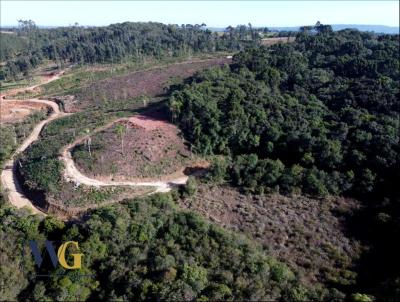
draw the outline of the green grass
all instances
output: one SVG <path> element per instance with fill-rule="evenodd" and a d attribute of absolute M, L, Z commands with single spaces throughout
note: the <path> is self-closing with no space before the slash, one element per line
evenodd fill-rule
<path fill-rule="evenodd" d="M 12 154 L 16 149 L 19 144 L 27 137 L 37 123 L 42 120 L 46 117 L 46 113 L 39 111 L 35 111 L 25 119 L 20 122 L 12 124 L 0 124 L 0 142 L 1 140 L 0 149 L 0 166 L 3 166 L 4 162 L 10 158 Z"/>
<path fill-rule="evenodd" d="M 14 89 L 31 86 L 36 84 L 39 83 L 39 79 L 36 77 L 32 78 L 34 79 L 24 79 L 13 81 L 8 82 L 4 81 L 0 81 L 0 91 L 3 93 L 8 91 L 12 89 Z"/>

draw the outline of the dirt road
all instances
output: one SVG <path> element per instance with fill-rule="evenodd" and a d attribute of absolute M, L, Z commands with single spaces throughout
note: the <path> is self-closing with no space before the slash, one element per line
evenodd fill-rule
<path fill-rule="evenodd" d="M 161 192 L 169 192 L 174 185 L 185 184 L 188 178 L 187 176 L 181 177 L 168 182 L 166 181 L 135 182 L 129 181 L 103 181 L 95 179 L 90 178 L 84 175 L 77 169 L 70 153 L 69 149 L 65 149 L 62 155 L 61 159 L 64 163 L 65 167 L 64 172 L 64 176 L 66 180 L 75 182 L 77 184 L 83 184 L 83 185 L 99 187 L 104 186 L 136 186 L 151 187 L 155 187 L 155 191 L 152 193 Z"/>
<path fill-rule="evenodd" d="M 8 97 L 14 95 L 20 91 L 32 90 L 44 84 L 58 79 L 62 73 L 54 75 L 44 81 L 40 84 L 21 89 L 10 91 L 0 97 L 0 102 L 22 102 L 26 101 L 43 104 L 52 108 L 52 111 L 48 118 L 42 121 L 34 127 L 32 132 L 23 142 L 14 153 L 10 159 L 5 164 L 4 168 L 1 173 L 1 179 L 2 185 L 7 194 L 9 202 L 13 205 L 18 208 L 26 207 L 32 210 L 33 213 L 44 215 L 46 214 L 34 206 L 31 200 L 25 196 L 16 176 L 18 161 L 15 159 L 17 155 L 27 149 L 39 136 L 41 131 L 46 124 L 58 118 L 69 115 L 69 113 L 61 112 L 58 105 L 53 101 L 37 99 L 15 100 L 5 99 Z M 101 181 L 87 177 L 78 171 L 72 158 L 70 151 L 70 145 L 63 148 L 61 159 L 65 165 L 64 176 L 67 181 L 71 181 L 77 184 L 81 184 L 98 187 L 105 186 L 148 186 L 156 188 L 151 194 L 158 192 L 169 192 L 174 185 L 185 184 L 188 178 L 187 176 L 178 178 L 171 181 L 136 182 L 124 181 Z"/>
<path fill-rule="evenodd" d="M 35 90 L 37 88 L 42 85 L 49 83 L 58 79 L 67 71 L 63 70 L 58 73 L 50 75 L 51 76 L 44 76 L 40 82 L 40 83 L 27 87 L 23 87 L 9 90 L 0 95 L 0 100 L 2 100 L 15 95 L 21 92 L 27 92 Z"/>
<path fill-rule="evenodd" d="M 35 213 L 46 214 L 33 206 L 32 202 L 24 195 L 16 176 L 16 171 L 18 163 L 15 159 L 17 155 L 27 149 L 30 144 L 37 140 L 41 131 L 46 124 L 51 121 L 57 118 L 67 115 L 68 114 L 60 112 L 58 105 L 52 101 L 35 99 L 29 99 L 30 102 L 38 103 L 46 105 L 52 108 L 52 112 L 47 119 L 42 121 L 35 126 L 32 132 L 23 142 L 17 149 L 9 160 L 5 164 L 5 166 L 1 173 L 1 179 L 2 185 L 4 189 L 7 193 L 9 202 L 18 208 L 27 207 L 31 209 Z M 18 102 L 18 100 L 4 100 L 4 99 L 0 102 L 7 102 L 9 101 Z"/>
<path fill-rule="evenodd" d="M 81 173 L 77 168 L 71 154 L 70 150 L 77 144 L 85 140 L 88 136 L 88 135 L 79 138 L 72 143 L 64 147 L 61 152 L 60 160 L 63 161 L 65 167 L 64 172 L 64 177 L 67 181 L 71 181 L 78 185 L 81 184 L 89 186 L 101 187 L 102 186 L 134 186 L 155 187 L 155 191 L 152 193 L 161 192 L 169 192 L 174 185 L 185 184 L 189 178 L 187 176 L 183 176 L 173 179 L 169 181 L 163 181 L 159 180 L 155 181 L 138 182 L 132 181 L 113 181 L 111 180 L 107 181 L 90 178 Z M 102 127 L 100 127 L 93 131 L 92 135 L 105 129 L 111 127 L 115 123 L 121 121 L 129 120 L 129 118 L 122 118 L 115 120 Z"/>

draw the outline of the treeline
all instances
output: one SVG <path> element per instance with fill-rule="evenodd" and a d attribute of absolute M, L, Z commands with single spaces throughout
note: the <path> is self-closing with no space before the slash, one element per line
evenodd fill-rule
<path fill-rule="evenodd" d="M 155 300 L 170 301 L 209 301 L 224 300 L 285 301 L 326 300 L 339 299 L 344 296 L 338 292 L 309 288 L 301 284 L 295 274 L 283 264 L 265 254 L 258 246 L 244 238 L 233 234 L 206 222 L 196 214 L 179 211 L 175 208 L 171 195 L 163 194 L 137 200 L 126 200 L 123 205 L 107 207 L 93 211 L 80 224 L 66 224 L 49 216 L 41 220 L 35 215 L 25 215 L 23 211 L 0 206 L 0 227 L 2 264 L 0 270 L 1 292 L 1 300 L 10 301 L 40 301 L 49 300 L 66 301 L 107 300 L 151 301 Z M 38 269 L 29 253 L 28 240 L 53 240 L 58 243 L 61 239 L 78 241 L 82 258 L 82 268 L 78 270 L 64 270 L 61 266 L 55 270 L 48 262 L 50 258 L 45 257 L 42 269 Z M 35 274 L 51 274 L 48 278 L 35 277 Z M 25 248 L 25 257 L 22 252 Z"/>
<path fill-rule="evenodd" d="M 170 107 L 173 118 L 180 126 L 196 151 L 205 154 L 227 154 L 231 160 L 222 170 L 223 163 L 216 163 L 219 168 L 217 178 L 226 178 L 233 183 L 259 193 L 270 189 L 286 193 L 301 192 L 316 195 L 351 193 L 357 196 L 378 192 L 390 193 L 399 174 L 399 137 L 400 133 L 399 112 L 399 55 L 398 36 L 380 36 L 348 30 L 335 33 L 325 31 L 312 36 L 306 32 L 298 34 L 295 44 L 275 45 L 269 48 L 261 47 L 238 53 L 230 67 L 202 72 L 170 97 Z"/>
<path fill-rule="evenodd" d="M 259 43 L 260 37 L 257 30 L 249 26 L 228 27 L 223 34 L 213 32 L 205 28 L 205 24 L 199 25 L 167 25 L 160 23 L 135 23 L 127 22 L 119 24 L 115 24 L 105 27 L 84 27 L 76 26 L 47 29 L 38 28 L 33 21 L 20 21 L 20 27 L 15 33 L 20 37 L 19 41 L 25 41 L 28 45 L 23 52 L 19 52 L 16 57 L 10 58 L 10 54 L 17 53 L 10 49 L 2 55 L 2 59 L 8 59 L 7 63 L 1 70 L 0 79 L 9 79 L 21 74 L 27 75 L 29 71 L 47 59 L 55 62 L 60 67 L 65 64 L 102 63 L 109 63 L 118 62 L 127 58 L 139 59 L 146 56 L 158 57 L 169 56 L 189 56 L 197 52 L 207 53 L 219 51 L 235 51 Z"/>

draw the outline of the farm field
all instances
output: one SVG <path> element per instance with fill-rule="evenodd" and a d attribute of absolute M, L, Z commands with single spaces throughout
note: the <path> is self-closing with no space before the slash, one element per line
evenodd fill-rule
<path fill-rule="evenodd" d="M 281 44 L 290 43 L 294 42 L 296 38 L 294 37 L 272 37 L 268 38 L 264 38 L 261 40 L 261 44 L 266 46 L 270 46 L 276 44 Z"/>

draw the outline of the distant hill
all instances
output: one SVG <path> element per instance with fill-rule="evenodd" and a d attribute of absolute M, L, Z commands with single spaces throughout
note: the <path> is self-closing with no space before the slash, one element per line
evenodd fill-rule
<path fill-rule="evenodd" d="M 395 27 L 382 25 L 367 25 L 347 24 L 336 24 L 331 27 L 336 31 L 348 28 L 352 28 L 357 29 L 361 31 L 366 31 L 379 33 L 392 34 L 399 34 L 399 27 Z M 298 31 L 300 27 L 301 26 L 289 27 L 273 27 L 265 26 L 267 27 L 271 30 L 276 31 Z M 215 27 L 209 27 L 207 28 L 213 31 L 222 31 L 226 28 L 219 27 L 221 28 Z"/>
<path fill-rule="evenodd" d="M 336 30 L 341 30 L 347 28 L 355 28 L 361 31 L 369 31 L 379 33 L 398 34 L 399 34 L 399 27 L 395 27 L 382 25 L 359 25 L 343 24 L 339 24 L 337 25 L 333 25 L 333 29 Z"/>
<path fill-rule="evenodd" d="M 352 28 L 357 29 L 361 31 L 365 31 L 378 33 L 393 34 L 399 34 L 399 27 L 392 26 L 378 25 L 370 25 L 348 24 L 335 24 L 331 25 L 334 31 L 336 31 L 348 28 Z M 265 26 L 266 27 L 273 31 L 299 31 L 300 26 L 285 27 L 285 26 L 281 27 Z M 14 26 L 10 26 L 4 25 L 0 27 L 0 31 L 14 30 L 18 27 Z M 226 27 L 207 27 L 210 31 L 220 32 L 224 31 Z M 57 26 L 39 26 L 39 28 L 48 29 L 59 27 Z M 232 25 L 235 26 L 237 25 Z M 97 26 L 92 26 L 95 27 Z"/>

